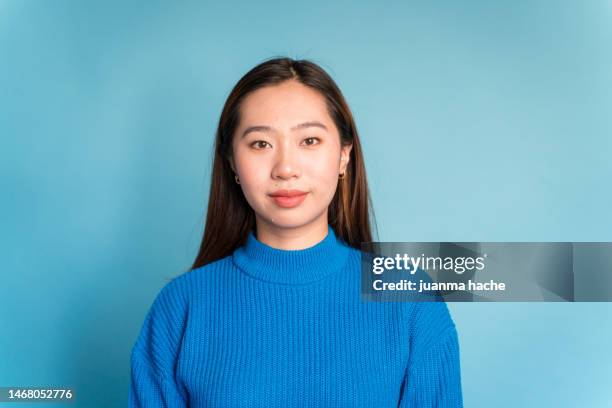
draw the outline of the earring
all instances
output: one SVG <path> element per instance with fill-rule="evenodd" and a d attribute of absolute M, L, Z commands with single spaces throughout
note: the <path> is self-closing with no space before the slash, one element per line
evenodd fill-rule
<path fill-rule="evenodd" d="M 234 178 L 236 183 L 239 184 L 240 184 L 239 178 L 238 177 L 236 173 Z"/>
<path fill-rule="evenodd" d="M 340 173 L 339 179 L 341 180 L 345 178 L 346 172 L 341 174 Z"/>

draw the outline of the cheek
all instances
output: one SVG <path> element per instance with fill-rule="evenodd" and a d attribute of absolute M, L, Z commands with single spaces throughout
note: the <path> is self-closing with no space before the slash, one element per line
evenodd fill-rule
<path fill-rule="evenodd" d="M 338 159 L 336 155 L 330 154 L 325 154 L 317 158 L 317 160 L 309 161 L 308 168 L 308 173 L 312 176 L 313 187 L 318 191 L 327 195 L 333 195 L 334 192 L 337 185 L 338 171 Z"/>
<path fill-rule="evenodd" d="M 262 159 L 254 156 L 243 146 L 239 146 L 235 152 L 235 163 L 241 176 L 241 183 L 251 185 L 263 176 L 260 174 L 265 171 L 264 166 L 262 166 Z"/>
<path fill-rule="evenodd" d="M 336 178 L 337 170 L 336 166 L 332 163 L 319 162 L 313 166 L 311 174 L 316 178 L 318 182 L 325 182 L 325 185 L 327 185 Z"/>
<path fill-rule="evenodd" d="M 252 206 L 252 198 L 257 196 L 256 192 L 260 183 L 258 181 L 261 177 L 258 172 L 261 172 L 260 166 L 257 166 L 256 162 L 239 150 L 235 152 L 234 160 L 240 177 L 240 186 L 247 200 Z"/>
<path fill-rule="evenodd" d="M 264 166 L 258 165 L 253 166 L 245 166 L 241 168 L 241 172 L 242 176 L 241 181 L 243 192 L 247 198 L 251 197 L 257 200 L 261 193 L 266 191 L 267 186 L 266 184 L 269 178 L 269 173 Z"/>

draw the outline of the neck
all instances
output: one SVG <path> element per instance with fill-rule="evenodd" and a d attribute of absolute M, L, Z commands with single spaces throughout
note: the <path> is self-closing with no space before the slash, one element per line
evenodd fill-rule
<path fill-rule="evenodd" d="M 279 249 L 262 242 L 256 237 L 253 231 L 250 232 L 245 244 L 234 252 L 233 261 L 243 272 L 256 278 L 267 282 L 298 285 L 318 281 L 336 272 L 342 270 L 347 261 L 350 250 L 347 244 L 337 236 L 331 226 L 327 223 L 325 236 L 317 242 L 308 247 L 299 249 Z"/>
<path fill-rule="evenodd" d="M 305 249 L 313 246 L 322 241 L 328 235 L 328 225 L 326 217 L 320 217 L 320 219 L 298 227 L 285 227 L 272 224 L 260 218 L 256 218 L 256 231 L 255 236 L 258 241 L 276 249 L 295 250 Z"/>

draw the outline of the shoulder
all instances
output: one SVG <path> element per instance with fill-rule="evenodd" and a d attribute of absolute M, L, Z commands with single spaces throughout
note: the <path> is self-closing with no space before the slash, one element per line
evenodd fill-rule
<path fill-rule="evenodd" d="M 202 282 L 208 279 L 219 277 L 216 272 L 226 269 L 231 262 L 231 255 L 210 263 L 188 271 L 173 277 L 158 291 L 148 313 L 153 315 L 166 314 L 175 314 L 181 310 L 187 308 L 192 300 L 194 291 L 200 293 L 202 286 Z"/>
<path fill-rule="evenodd" d="M 134 348 L 134 352 L 139 352 L 147 356 L 153 353 L 153 349 L 165 350 L 174 355 L 177 345 L 179 344 L 186 327 L 188 318 L 197 294 L 199 299 L 204 292 L 200 289 L 207 286 L 200 283 L 204 280 L 216 276 L 215 272 L 224 269 L 224 265 L 232 261 L 227 257 L 173 277 L 159 290 L 147 312 Z M 154 358 L 150 356 L 146 358 Z"/>
<path fill-rule="evenodd" d="M 209 279 L 218 279 L 219 273 L 232 267 L 232 254 L 225 257 L 193 269 L 187 271 L 179 275 L 172 278 L 161 290 L 160 295 L 166 292 L 169 296 L 180 297 L 188 297 L 190 293 L 195 289 L 201 289 L 197 286 L 203 281 Z"/>
<path fill-rule="evenodd" d="M 451 336 L 457 336 L 457 329 L 449 310 L 447 303 L 443 301 L 418 301 L 416 302 L 405 302 L 405 315 L 409 332 L 410 345 L 411 355 L 416 358 L 433 347 L 439 342 Z"/>
<path fill-rule="evenodd" d="M 345 276 L 360 282 L 363 270 L 363 266 L 364 258 L 367 254 L 359 249 L 345 244 L 346 249 L 343 256 L 345 257 L 345 262 L 343 262 L 341 268 L 346 274 Z"/>
<path fill-rule="evenodd" d="M 366 262 L 371 255 L 370 253 L 362 251 L 362 250 L 351 246 L 347 244 L 344 245 L 347 247 L 348 259 L 354 266 L 357 262 L 360 266 L 362 262 Z"/>
<path fill-rule="evenodd" d="M 350 259 L 353 261 L 357 260 L 361 260 L 364 255 L 364 254 L 368 254 L 356 248 L 348 245 L 344 245 L 347 247 L 348 257 Z"/>

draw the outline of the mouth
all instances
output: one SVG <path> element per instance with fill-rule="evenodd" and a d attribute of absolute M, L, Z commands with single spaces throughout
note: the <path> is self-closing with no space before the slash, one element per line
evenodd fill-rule
<path fill-rule="evenodd" d="M 306 197 L 308 192 L 303 191 L 299 190 L 277 190 L 269 195 L 275 204 L 283 208 L 291 208 L 296 207 L 302 203 Z"/>

